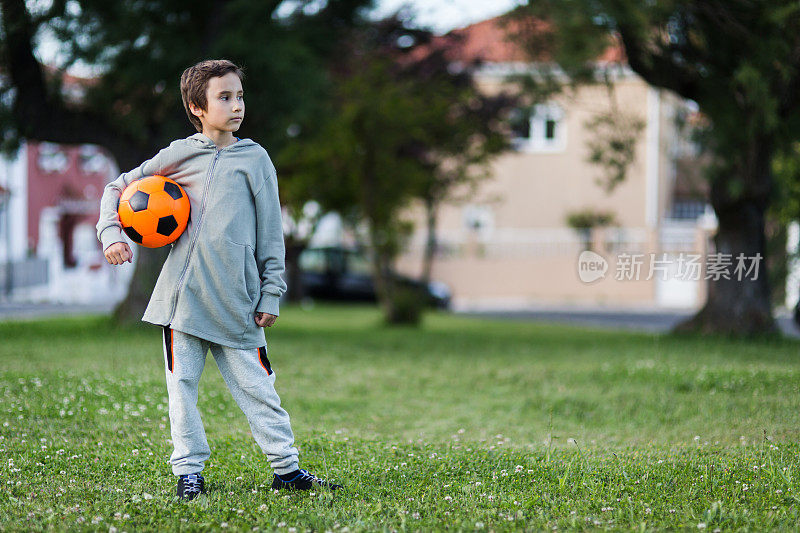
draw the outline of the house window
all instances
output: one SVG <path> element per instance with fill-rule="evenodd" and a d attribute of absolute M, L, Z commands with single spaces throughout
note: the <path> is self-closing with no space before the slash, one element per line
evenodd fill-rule
<path fill-rule="evenodd" d="M 80 159 L 79 157 L 81 171 L 85 173 L 100 173 L 106 171 L 107 159 L 96 145 L 82 145 L 80 151 Z"/>
<path fill-rule="evenodd" d="M 60 148 L 57 144 L 43 142 L 39 144 L 39 151 L 37 161 L 38 167 L 43 171 L 47 173 L 62 173 L 66 171 L 69 164 L 67 156 Z"/>
<path fill-rule="evenodd" d="M 563 151 L 566 146 L 566 127 L 563 110 L 559 105 L 552 103 L 535 105 L 530 112 L 519 110 L 511 116 L 511 125 L 514 136 L 513 144 L 519 151 L 538 152 L 554 152 Z"/>

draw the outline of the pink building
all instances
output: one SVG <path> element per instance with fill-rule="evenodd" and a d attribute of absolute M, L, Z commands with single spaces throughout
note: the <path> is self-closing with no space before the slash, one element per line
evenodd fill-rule
<path fill-rule="evenodd" d="M 88 303 L 111 298 L 117 300 L 123 296 L 132 270 L 131 264 L 114 270 L 105 262 L 100 245 L 95 236 L 95 227 L 99 214 L 99 204 L 105 184 L 118 175 L 115 163 L 101 148 L 91 145 L 59 145 L 50 143 L 28 142 L 23 145 L 14 159 L 0 161 L 0 184 L 7 192 L 0 208 L 0 296 L 16 300 Z"/>

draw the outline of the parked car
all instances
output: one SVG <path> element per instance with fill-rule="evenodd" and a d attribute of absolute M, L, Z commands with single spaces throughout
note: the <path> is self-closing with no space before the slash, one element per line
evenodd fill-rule
<path fill-rule="evenodd" d="M 304 291 L 307 296 L 325 300 L 358 301 L 376 301 L 376 291 L 368 257 L 361 250 L 338 247 L 318 247 L 304 249 L 299 258 L 299 263 Z M 403 287 L 419 289 L 426 297 L 433 308 L 448 309 L 451 298 L 451 292 L 448 286 L 440 282 L 423 283 L 414 279 L 398 275 L 394 278 Z"/>

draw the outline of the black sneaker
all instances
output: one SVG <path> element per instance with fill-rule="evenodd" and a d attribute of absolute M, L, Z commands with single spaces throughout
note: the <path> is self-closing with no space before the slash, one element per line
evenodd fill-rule
<path fill-rule="evenodd" d="M 316 488 L 324 488 L 334 490 L 342 488 L 342 485 L 330 482 L 319 478 L 303 469 L 299 469 L 292 473 L 281 475 L 274 474 L 274 478 L 271 487 L 273 489 L 310 490 Z"/>
<path fill-rule="evenodd" d="M 198 474 L 191 474 L 187 475 L 181 475 L 178 480 L 177 493 L 178 498 L 182 499 L 191 500 L 200 494 L 205 494 L 204 479 L 202 475 Z"/>

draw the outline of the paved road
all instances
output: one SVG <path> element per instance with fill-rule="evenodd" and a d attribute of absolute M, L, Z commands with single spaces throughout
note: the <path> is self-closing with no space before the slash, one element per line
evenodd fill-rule
<path fill-rule="evenodd" d="M 659 333 L 668 331 L 678 323 L 694 314 L 689 311 L 672 311 L 645 309 L 573 308 L 548 307 L 535 309 L 507 311 L 459 311 L 460 314 L 515 320 L 561 323 L 587 326 Z M 46 303 L 36 304 L 0 302 L 0 321 L 8 320 L 86 314 L 106 314 L 111 312 L 113 306 L 106 304 L 60 304 Z M 800 331 L 786 311 L 776 317 L 779 325 L 785 334 L 792 337 L 800 338 Z"/>
<path fill-rule="evenodd" d="M 114 305 L 106 304 L 69 304 L 47 303 L 27 303 L 5 302 L 0 301 L 0 321 L 8 320 L 63 316 L 68 315 L 97 314 L 106 314 L 112 311 Z"/>
<path fill-rule="evenodd" d="M 659 333 L 666 332 L 682 321 L 687 319 L 693 315 L 693 311 L 671 311 L 647 309 L 628 310 L 620 309 L 592 308 L 557 308 L 545 309 L 539 309 L 504 311 L 462 311 L 462 314 L 514 320 L 522 320 L 570 324 L 587 326 Z M 786 335 L 800 339 L 800 329 L 796 326 L 788 313 L 784 312 L 775 317 L 779 326 Z"/>

